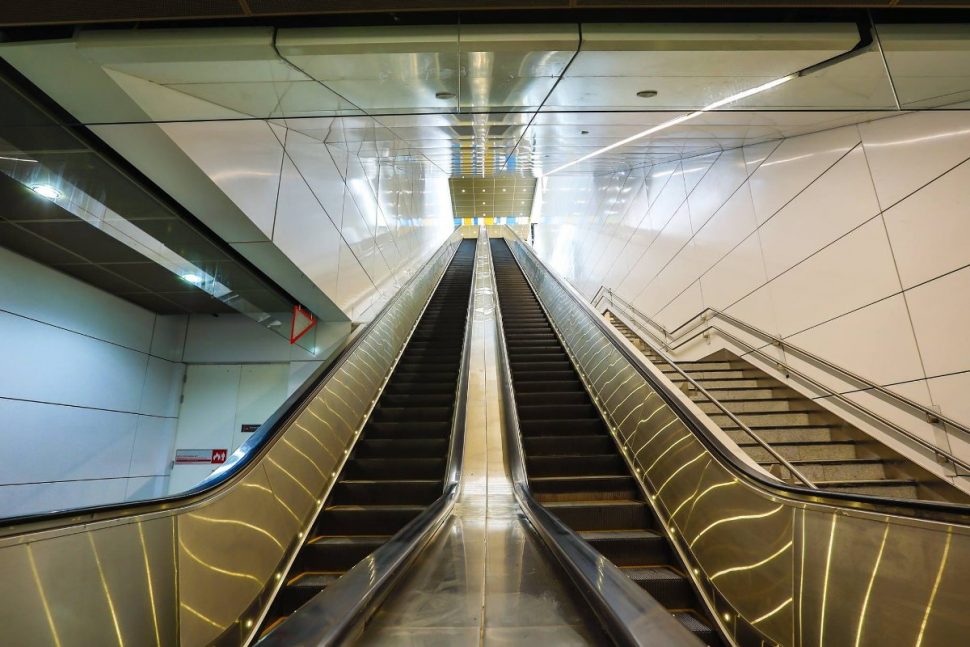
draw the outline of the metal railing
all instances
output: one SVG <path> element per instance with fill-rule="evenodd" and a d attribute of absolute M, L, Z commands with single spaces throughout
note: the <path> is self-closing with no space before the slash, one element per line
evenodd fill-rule
<path fill-rule="evenodd" d="M 813 364 L 824 368 L 832 375 L 863 386 L 863 391 L 874 390 L 901 409 L 918 412 L 928 423 L 941 425 L 944 429 L 951 428 L 970 437 L 970 428 L 921 404 L 892 391 L 785 340 L 713 308 L 707 308 L 673 330 L 667 329 L 618 295 L 610 288 L 602 286 L 589 302 L 598 310 L 605 300 L 612 311 L 621 310 L 624 316 L 647 336 L 640 336 L 648 346 L 681 374 L 685 374 L 668 354 L 700 338 L 707 338 L 712 331 L 743 349 L 747 355 L 754 355 L 782 372 L 788 377 L 794 376 L 825 397 L 834 399 L 928 451 L 940 462 L 945 462 L 963 470 L 954 469 L 953 477 L 970 477 L 970 463 L 956 456 L 952 452 L 924 439 L 897 423 L 870 409 L 795 367 L 771 355 L 711 321 L 716 318 L 726 322 L 754 336 L 765 340 L 766 344 L 803 357 Z M 720 409 L 726 410 L 721 404 L 710 398 Z"/>
<path fill-rule="evenodd" d="M 583 296 L 547 268 L 511 231 L 508 235 L 513 254 L 539 298 L 580 377 L 607 422 L 625 460 L 657 514 L 661 528 L 730 635 L 739 645 L 859 645 L 894 644 L 948 645 L 961 642 L 970 629 L 970 622 L 965 613 L 964 570 L 970 562 L 970 507 L 927 501 L 906 501 L 820 490 L 779 482 L 750 467 L 709 430 L 668 382 L 658 378 L 641 354 L 634 352 Z"/>

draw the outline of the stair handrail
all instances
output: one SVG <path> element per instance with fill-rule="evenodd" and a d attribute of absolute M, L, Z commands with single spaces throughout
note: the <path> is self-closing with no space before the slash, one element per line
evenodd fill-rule
<path fill-rule="evenodd" d="M 963 469 L 965 473 L 954 470 L 954 477 L 970 477 L 970 464 L 942 447 L 924 439 L 882 415 L 877 413 L 785 362 L 768 354 L 712 322 L 713 318 L 719 318 L 738 326 L 782 349 L 795 352 L 844 376 L 924 414 L 928 423 L 949 426 L 970 436 L 970 428 L 906 397 L 895 393 L 802 348 L 709 306 L 672 331 L 668 331 L 657 322 L 620 297 L 610 288 L 604 286 L 598 290 L 592 305 L 599 310 L 604 298 L 614 310 L 618 303 L 625 315 L 639 328 L 650 336 L 653 342 L 643 338 L 656 352 L 658 342 L 664 351 L 675 350 L 714 331 L 746 350 L 748 354 L 755 354 L 770 364 L 783 371 L 788 377 L 792 374 L 819 390 L 905 437 L 933 454 L 936 458 Z M 659 354 L 682 374 L 675 362 L 664 352 Z M 700 324 L 686 329 L 686 326 L 699 318 Z M 651 326 L 661 331 L 662 338 L 646 326 Z"/>
<path fill-rule="evenodd" d="M 681 375 L 690 385 L 704 396 L 732 421 L 735 425 L 767 452 L 780 464 L 790 471 L 792 476 L 809 488 L 818 489 L 818 487 L 769 444 L 757 435 L 735 414 L 731 411 L 690 375 L 685 371 L 665 352 L 651 341 L 644 339 L 643 341 L 649 345 L 651 350 Z"/>

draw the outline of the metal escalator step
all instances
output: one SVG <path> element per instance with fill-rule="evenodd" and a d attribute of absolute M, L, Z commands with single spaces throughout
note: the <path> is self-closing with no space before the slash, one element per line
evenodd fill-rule
<path fill-rule="evenodd" d="M 562 455 L 526 456 L 527 473 L 531 476 L 538 477 L 557 476 L 628 475 L 628 469 L 622 458 L 614 452 L 609 454 L 593 455 Z"/>
<path fill-rule="evenodd" d="M 598 418 L 580 420 L 520 420 L 520 426 L 523 436 L 535 436 L 539 435 L 556 436 L 577 435 L 606 434 L 605 424 Z"/>
<path fill-rule="evenodd" d="M 439 478 L 427 479 L 389 480 L 340 480 L 334 486 L 331 498 L 332 505 L 431 505 L 443 492 L 443 479 Z"/>
<path fill-rule="evenodd" d="M 404 438 L 386 439 L 362 437 L 358 442 L 355 448 L 355 456 L 359 458 L 374 458 L 391 456 L 404 457 L 415 457 L 432 458 L 445 456 L 450 442 L 447 438 L 420 438 L 412 439 Z"/>
<path fill-rule="evenodd" d="M 529 481 L 532 492 L 540 502 L 560 501 L 591 500 L 627 500 L 635 498 L 638 492 L 635 480 L 630 475 L 625 474 L 584 476 L 530 476 Z"/>
<path fill-rule="evenodd" d="M 376 550 L 390 539 L 391 535 L 365 535 L 363 536 L 316 536 L 310 539 L 301 551 L 292 569 L 297 572 L 345 572 Z"/>
<path fill-rule="evenodd" d="M 635 529 L 649 529 L 654 527 L 653 515 L 644 502 L 635 500 L 593 500 L 587 501 L 548 502 L 544 504 L 549 511 L 555 514 L 567 525 L 577 531 Z"/>
<path fill-rule="evenodd" d="M 410 393 L 403 394 L 386 394 L 382 395 L 379 401 L 379 406 L 394 407 L 425 406 L 445 406 L 450 408 L 454 401 L 454 393 L 418 393 L 414 394 Z"/>
<path fill-rule="evenodd" d="M 575 374 L 571 379 L 519 382 L 514 385 L 516 396 L 527 393 L 538 393 L 561 392 L 569 390 L 585 393 L 582 384 Z"/>
<path fill-rule="evenodd" d="M 315 527 L 317 534 L 388 534 L 392 535 L 424 510 L 426 506 L 401 505 L 377 506 L 340 505 L 342 506 L 328 506 L 321 512 Z"/>
<path fill-rule="evenodd" d="M 683 575 L 672 568 L 665 566 L 651 566 L 623 567 L 621 570 L 642 588 L 652 595 L 656 600 L 668 608 L 682 609 L 693 608 L 696 604 L 694 593 L 691 584 Z"/>
<path fill-rule="evenodd" d="M 652 530 L 620 530 L 618 531 L 588 531 L 579 533 L 581 537 L 605 557 L 618 566 L 636 566 L 644 564 L 661 564 L 673 562 L 674 556 L 665 536 Z"/>
<path fill-rule="evenodd" d="M 451 429 L 451 422 L 367 422 L 364 433 L 367 438 L 447 438 Z"/>
<path fill-rule="evenodd" d="M 385 389 L 384 394 L 402 395 L 423 394 L 446 394 L 451 397 L 451 401 L 453 401 L 456 387 L 455 383 L 451 381 L 438 382 L 405 380 L 395 381 L 392 377 Z"/>
<path fill-rule="evenodd" d="M 423 458 L 406 458 L 402 457 L 386 458 L 362 458 L 352 457 L 346 464 L 342 478 L 353 480 L 406 480 L 437 478 L 443 474 L 445 465 L 445 457 Z"/>
<path fill-rule="evenodd" d="M 587 401 L 587 403 L 577 404 L 526 404 L 519 401 L 517 409 L 520 420 L 548 420 L 571 419 L 582 419 L 597 418 L 598 413 L 595 407 Z"/>
<path fill-rule="evenodd" d="M 588 395 L 584 391 L 575 389 L 558 392 L 545 392 L 523 393 L 517 394 L 516 401 L 519 407 L 544 405 L 549 406 L 553 405 L 557 406 L 566 405 L 588 405 L 589 401 Z"/>
<path fill-rule="evenodd" d="M 700 619 L 692 611 L 676 611 L 672 615 L 686 628 L 697 636 L 707 645 L 717 645 L 721 644 L 717 633 L 707 622 Z"/>
<path fill-rule="evenodd" d="M 582 455 L 602 453 L 608 453 L 616 449 L 613 439 L 605 433 L 585 436 L 570 435 L 558 436 L 535 436 L 523 438 L 523 447 L 526 453 L 531 456 L 578 454 Z"/>
<path fill-rule="evenodd" d="M 422 421 L 442 422 L 451 421 L 453 410 L 452 406 L 420 406 L 398 407 L 384 406 L 379 402 L 371 414 L 375 422 L 387 421 L 400 422 Z"/>

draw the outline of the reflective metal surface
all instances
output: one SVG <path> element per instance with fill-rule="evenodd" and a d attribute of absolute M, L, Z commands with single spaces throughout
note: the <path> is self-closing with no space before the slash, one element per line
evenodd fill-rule
<path fill-rule="evenodd" d="M 740 645 L 761 645 L 765 641 L 786 645 L 951 645 L 964 643 L 970 624 L 966 612 L 966 576 L 970 569 L 970 529 L 966 512 L 957 506 L 921 503 L 878 506 L 862 497 L 835 497 L 793 487 L 777 486 L 740 467 L 684 413 L 637 366 L 597 315 L 543 266 L 523 242 L 507 231 L 514 254 L 536 290 L 589 389 L 597 399 L 626 458 L 656 506 L 674 544 L 726 626 Z"/>
<path fill-rule="evenodd" d="M 91 512 L 75 517 L 6 527 L 0 533 L 0 614 L 4 645 L 239 645 L 247 641 L 280 583 L 278 576 L 287 568 L 365 422 L 402 349 L 459 243 L 457 231 L 388 305 L 295 414 L 279 422 L 280 431 L 268 439 L 252 438 L 220 469 L 196 496 L 119 511 Z"/>
<path fill-rule="evenodd" d="M 477 258 L 472 343 L 465 432 L 465 455 L 460 494 L 452 517 L 376 613 L 358 643 L 364 645 L 523 645 L 543 641 L 557 645 L 602 645 L 607 639 L 556 564 L 536 539 L 519 512 L 511 491 L 502 439 L 502 416 L 496 348 L 496 327 L 486 238 L 480 238 Z"/>

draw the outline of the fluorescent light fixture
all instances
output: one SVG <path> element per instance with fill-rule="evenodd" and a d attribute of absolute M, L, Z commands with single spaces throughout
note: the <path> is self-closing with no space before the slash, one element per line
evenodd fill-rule
<path fill-rule="evenodd" d="M 558 167 L 543 175 L 548 176 L 609 151 L 695 118 L 706 112 L 713 110 L 776 87 L 797 77 L 799 73 L 794 73 L 714 102 L 696 111 L 676 117 L 626 138 L 604 147 Z"/>
<path fill-rule="evenodd" d="M 203 277 L 196 274 L 190 273 L 181 275 L 181 278 L 187 282 L 197 286 L 203 282 Z"/>
<path fill-rule="evenodd" d="M 0 160 L 12 161 L 17 162 L 34 163 L 38 163 L 38 160 L 23 158 L 12 157 L 4 156 L 0 156 Z"/>
<path fill-rule="evenodd" d="M 59 190 L 49 184 L 30 185 L 31 190 L 41 196 L 50 200 L 56 200 L 62 197 L 63 194 Z"/>

